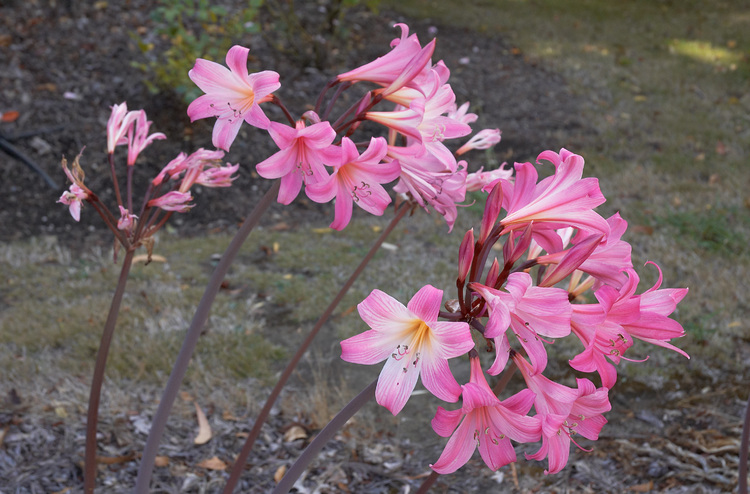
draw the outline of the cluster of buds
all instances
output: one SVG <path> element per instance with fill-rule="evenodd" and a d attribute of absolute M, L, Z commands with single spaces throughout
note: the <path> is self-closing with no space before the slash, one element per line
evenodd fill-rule
<path fill-rule="evenodd" d="M 443 62 L 432 63 L 435 40 L 423 46 L 405 24 L 399 24 L 401 37 L 393 40 L 389 53 L 356 69 L 339 75 L 324 88 L 314 109 L 306 112 L 296 121 L 274 93 L 280 86 L 278 74 L 270 70 L 249 74 L 247 68 L 248 48 L 233 46 L 226 55 L 226 66 L 200 58 L 188 75 L 205 93 L 190 104 L 188 114 L 192 120 L 216 117 L 212 141 L 217 148 L 229 150 L 243 122 L 267 131 L 280 150 L 256 166 L 257 174 L 268 179 L 280 179 L 278 202 L 289 205 L 303 189 L 308 198 L 321 204 L 335 200 L 335 215 L 331 227 L 338 230 L 345 228 L 350 221 L 355 204 L 371 214 L 382 215 L 391 200 L 383 185 L 396 180 L 395 191 L 406 195 L 421 207 L 433 209 L 443 216 L 451 229 L 456 217 L 456 204 L 464 200 L 467 183 L 478 189 L 487 184 L 490 172 L 467 173 L 467 162 L 458 160 L 444 142 L 468 135 L 477 116 L 468 112 L 468 102 L 458 108 L 455 94 L 448 83 L 449 71 Z M 361 81 L 376 85 L 335 118 L 330 116 L 342 93 Z M 500 132 L 496 129 L 486 129 L 461 147 L 458 155 L 473 149 L 486 149 L 500 141 Z M 353 133 L 366 121 L 381 124 L 387 137 L 371 137 L 358 141 L 352 139 Z M 279 105 L 287 117 L 288 123 L 271 122 L 260 106 L 266 103 Z M 373 111 L 380 102 L 391 105 L 388 111 Z M 335 89 L 333 96 L 327 98 L 328 92 Z"/>
<path fill-rule="evenodd" d="M 442 312 L 443 291 L 428 285 L 419 290 L 406 307 L 385 293 L 375 289 L 358 307 L 360 316 L 372 329 L 341 342 L 343 360 L 371 365 L 386 360 L 376 388 L 376 401 L 397 415 L 408 401 L 419 376 L 426 389 L 439 398 L 452 403 L 462 399 L 461 409 L 449 410 L 439 407 L 431 425 L 437 434 L 450 438 L 440 458 L 431 467 L 440 474 L 451 473 L 467 463 L 476 448 L 492 471 L 517 459 L 511 440 L 521 443 L 542 441 L 540 449 L 526 458 L 538 460 L 548 459 L 548 473 L 558 473 L 568 462 L 570 445 L 577 434 L 594 441 L 607 420 L 602 415 L 611 409 L 608 393 L 617 380 L 616 366 L 637 339 L 688 355 L 668 342 L 685 334 L 681 325 L 670 317 L 688 289 L 661 289 L 661 270 L 656 285 L 636 295 L 639 278 L 632 266 L 630 245 L 621 238 L 628 225 L 617 213 L 606 220 L 593 210 L 605 201 L 596 178 L 582 178 L 584 159 L 564 149 L 559 152 L 545 151 L 537 157 L 554 165 L 554 174 L 540 181 L 532 163 L 516 163 L 514 178 L 499 178 L 490 186 L 478 237 L 468 230 L 459 248 L 457 299 L 447 301 Z M 543 376 L 548 361 L 546 346 L 571 334 L 579 339 L 584 350 L 569 361 L 573 370 L 598 374 L 601 388 L 585 377 L 576 380 L 576 387 L 569 387 Z M 487 382 L 474 338 L 479 338 L 495 358 L 485 371 L 492 376 L 519 370 L 527 388 L 501 401 Z M 459 386 L 448 365 L 448 359 L 468 354 L 471 369 L 469 382 Z M 489 258 L 502 239 L 502 260 Z M 597 303 L 584 303 L 587 290 L 592 290 Z"/>
<path fill-rule="evenodd" d="M 222 167 L 221 162 L 224 152 L 220 150 L 210 151 L 200 149 L 188 156 L 183 153 L 167 164 L 151 182 L 145 194 L 142 206 L 138 215 L 134 214 L 132 183 L 134 166 L 140 153 L 155 140 L 167 138 L 163 133 L 148 134 L 151 124 L 143 110 L 128 111 L 126 103 L 113 106 L 107 126 L 107 143 L 108 157 L 119 214 L 112 213 L 84 183 L 85 174 L 79 163 L 81 155 L 77 156 L 70 169 L 66 160 L 62 159 L 62 167 L 71 184 L 70 188 L 62 194 L 58 202 L 67 205 L 74 220 L 80 221 L 81 207 L 84 201 L 92 205 L 115 235 L 120 245 L 126 248 L 134 248 L 144 244 L 148 246 L 153 235 L 167 220 L 173 212 L 184 212 L 193 207 L 190 189 L 195 184 L 211 187 L 229 187 L 240 165 L 227 164 Z M 120 188 L 115 161 L 116 147 L 127 145 L 126 191 L 124 198 Z"/>

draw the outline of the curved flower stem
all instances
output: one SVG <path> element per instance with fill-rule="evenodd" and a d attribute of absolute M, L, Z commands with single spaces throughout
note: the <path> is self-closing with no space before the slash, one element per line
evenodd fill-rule
<path fill-rule="evenodd" d="M 84 464 L 84 493 L 93 494 L 96 481 L 96 461 L 97 443 L 96 439 L 98 418 L 98 413 L 105 368 L 109 350 L 113 336 L 130 269 L 132 265 L 135 249 L 130 247 L 126 252 L 117 285 L 111 303 L 110 308 L 102 335 L 97 355 L 91 386 L 87 416 Z"/>
<path fill-rule="evenodd" d="M 271 494 L 283 494 L 288 493 L 291 488 L 307 467 L 338 430 L 358 411 L 371 399 L 375 397 L 375 391 L 378 379 L 376 379 L 346 405 L 325 427 L 308 446 L 298 459 L 286 473 Z"/>
<path fill-rule="evenodd" d="M 153 420 L 150 432 L 143 453 L 134 490 L 137 493 L 149 492 L 149 486 L 159 444 L 164 431 L 169 413 L 176 397 L 202 330 L 209 315 L 210 309 L 229 268 L 237 255 L 240 248 L 278 193 L 280 183 L 278 179 L 266 193 L 243 223 L 222 256 L 211 277 L 197 308 L 190 326 L 187 331 L 181 350 L 174 365 Z"/>
<path fill-rule="evenodd" d="M 398 208 L 394 217 L 372 246 L 370 250 L 340 290 L 334 299 L 320 317 L 285 369 L 257 417 L 246 441 L 232 468 L 231 474 L 223 491 L 226 494 L 232 493 L 237 485 L 245 464 L 263 425 L 267 418 L 273 405 L 292 373 L 318 333 L 353 284 L 383 243 L 399 222 L 411 208 L 409 203 L 405 202 Z"/>
<path fill-rule="evenodd" d="M 740 445 L 739 471 L 738 490 L 738 494 L 748 494 L 748 448 L 750 441 L 750 398 L 749 396 L 746 411 Z"/>
<path fill-rule="evenodd" d="M 424 494 L 428 492 L 431 487 L 435 484 L 439 475 L 434 469 L 427 478 L 423 482 L 415 494 Z"/>

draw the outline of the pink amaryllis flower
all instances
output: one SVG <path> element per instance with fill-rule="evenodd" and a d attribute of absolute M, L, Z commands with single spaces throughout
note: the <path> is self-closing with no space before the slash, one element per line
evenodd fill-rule
<path fill-rule="evenodd" d="M 456 151 L 456 155 L 461 155 L 471 150 L 476 149 L 482 150 L 489 149 L 501 141 L 501 131 L 498 129 L 483 129 L 474 135 L 468 142 L 463 145 Z"/>
<path fill-rule="evenodd" d="M 117 223 L 117 228 L 128 233 L 132 232 L 136 224 L 137 216 L 131 213 L 126 209 L 122 206 L 119 206 L 120 214 L 121 215 Z"/>
<path fill-rule="evenodd" d="M 309 185 L 319 183 L 329 177 L 324 165 L 332 166 L 340 162 L 340 148 L 331 144 L 337 135 L 328 121 L 318 122 L 306 128 L 304 120 L 298 120 L 294 128 L 278 123 L 272 122 L 268 129 L 269 133 L 274 141 L 279 147 L 279 151 L 257 165 L 256 169 L 259 175 L 268 179 L 281 178 L 281 182 L 278 197 L 278 202 L 284 204 L 290 204 L 297 196 L 303 184 Z"/>
<path fill-rule="evenodd" d="M 540 336 L 559 338 L 566 336 L 570 333 L 571 306 L 566 291 L 558 288 L 533 286 L 531 276 L 525 272 L 517 272 L 509 275 L 503 291 L 497 290 L 478 283 L 469 284 L 470 289 L 484 298 L 489 309 L 490 316 L 485 329 L 485 338 L 494 338 L 496 345 L 496 359 L 488 371 L 492 375 L 497 375 L 503 370 L 509 357 L 510 347 L 506 332 L 510 328 L 528 354 L 531 361 L 534 374 L 541 372 L 547 365 L 547 354 Z"/>
<path fill-rule="evenodd" d="M 140 112 L 132 111 L 128 112 L 126 101 L 121 104 L 114 104 L 107 125 L 107 148 L 109 154 L 113 154 L 116 146 L 127 144 L 128 140 L 126 136 L 131 129 Z"/>
<path fill-rule="evenodd" d="M 159 140 L 166 139 L 165 134 L 159 132 L 149 135 L 148 132 L 152 122 L 147 120 L 146 112 L 143 110 L 136 112 L 134 122 L 129 128 L 127 137 L 128 147 L 128 153 L 127 162 L 128 166 L 133 166 L 138 156 L 149 144 L 155 140 Z"/>
<path fill-rule="evenodd" d="M 249 49 L 235 45 L 226 54 L 226 63 L 229 69 L 217 63 L 202 59 L 197 59 L 194 68 L 189 71 L 189 77 L 205 94 L 199 97 L 190 104 L 187 112 L 192 121 L 212 117 L 218 118 L 213 130 L 213 143 L 216 147 L 229 151 L 243 121 L 253 126 L 266 130 L 271 123 L 258 104 L 272 100 L 271 94 L 280 87 L 279 74 L 272 71 L 264 71 L 248 75 L 247 64 Z"/>
<path fill-rule="evenodd" d="M 596 388 L 592 382 L 587 379 L 577 379 L 577 389 L 573 389 L 550 380 L 540 374 L 534 374 L 529 364 L 520 354 L 514 353 L 513 358 L 529 388 L 534 394 L 534 406 L 542 428 L 542 445 L 537 453 L 525 455 L 529 459 L 541 460 L 548 458 L 549 465 L 544 474 L 558 473 L 566 466 L 569 457 L 571 441 L 578 446 L 573 436 L 577 434 L 591 440 L 596 440 L 601 429 L 608 422 L 602 415 L 611 409 L 607 388 Z"/>
<path fill-rule="evenodd" d="M 306 193 L 313 201 L 324 203 L 336 197 L 335 210 L 335 218 L 329 227 L 339 230 L 344 229 L 350 221 L 354 204 L 375 215 L 382 215 L 391 199 L 381 184 L 389 183 L 399 176 L 400 168 L 397 162 L 381 162 L 387 152 L 387 145 L 384 137 L 372 138 L 368 147 L 361 155 L 357 152 L 356 146 L 349 138 L 343 137 L 341 144 L 341 158 L 332 175 L 322 182 L 311 184 L 306 187 Z"/>
<path fill-rule="evenodd" d="M 418 56 L 423 50 L 416 34 L 409 35 L 409 27 L 405 24 L 401 23 L 395 25 L 401 29 L 401 37 L 394 39 L 391 43 L 392 50 L 387 54 L 375 60 L 357 68 L 337 76 L 337 80 L 354 82 L 361 81 L 370 81 L 385 86 L 389 86 L 402 75 L 410 64 L 413 66 L 417 60 L 422 60 Z M 426 64 L 429 59 L 429 55 L 422 63 Z"/>
<path fill-rule="evenodd" d="M 399 163 L 401 169 L 400 180 L 394 188 L 397 193 L 410 193 L 416 202 L 426 209 L 431 206 L 444 217 L 451 231 L 457 215 L 457 204 L 463 201 L 465 197 L 466 164 L 463 160 L 457 164 L 457 169 L 452 171 L 436 157 L 417 144 L 406 147 L 388 146 L 388 156 Z"/>
<path fill-rule="evenodd" d="M 507 464 L 516 461 L 516 454 L 510 439 L 523 443 L 538 441 L 541 435 L 541 425 L 539 419 L 527 415 L 534 402 L 534 393 L 526 389 L 503 401 L 499 400 L 492 391 L 483 374 L 478 356 L 471 358 L 471 369 L 470 382 L 462 386 L 462 397 L 463 401 L 461 409 L 449 411 L 439 407 L 431 425 L 439 436 L 451 437 L 438 461 L 431 465 L 432 469 L 441 474 L 453 473 L 466 463 L 471 457 L 474 451 L 478 448 L 482 458 L 489 468 L 494 471 Z"/>
<path fill-rule="evenodd" d="M 525 228 L 533 221 L 535 231 L 541 229 L 556 229 L 570 226 L 594 233 L 609 234 L 609 224 L 592 209 L 606 201 L 599 188 L 598 180 L 594 178 L 582 178 L 584 162 L 582 157 L 563 149 L 559 154 L 551 151 L 546 151 L 540 154 L 537 160 L 547 160 L 555 164 L 555 174 L 537 183 L 538 175 L 534 166 L 530 163 L 516 163 L 516 182 L 502 181 L 503 189 L 503 207 L 509 213 L 501 222 L 505 232 Z"/>
<path fill-rule="evenodd" d="M 175 191 L 171 191 L 158 198 L 150 200 L 147 204 L 150 207 L 158 207 L 166 211 L 185 212 L 195 206 L 189 203 L 193 198 L 189 192 Z"/>
<path fill-rule="evenodd" d="M 360 316 L 371 329 L 341 342 L 343 361 L 370 365 L 386 360 L 376 387 L 376 401 L 395 415 L 401 411 L 411 394 L 420 375 L 423 385 L 437 397 L 446 401 L 456 402 L 462 390 L 451 373 L 447 360 L 468 352 L 474 345 L 468 324 L 464 322 L 449 322 L 437 321 L 442 301 L 443 291 L 427 284 L 418 291 L 405 307 L 395 299 L 380 290 L 374 290 L 358 307 Z"/>
<path fill-rule="evenodd" d="M 196 184 L 211 188 L 230 187 L 235 179 L 238 178 L 235 174 L 239 168 L 239 164 L 233 165 L 227 162 L 226 166 L 212 166 L 203 170 L 198 176 L 195 182 Z"/>
<path fill-rule="evenodd" d="M 63 193 L 57 202 L 68 206 L 71 214 L 75 221 L 80 221 L 80 217 L 82 204 L 82 201 L 88 199 L 88 192 L 75 183 L 70 186 L 68 191 L 63 192 Z"/>
<path fill-rule="evenodd" d="M 514 172 L 513 168 L 505 168 L 505 163 L 498 168 L 494 170 L 483 171 L 483 167 L 473 173 L 468 173 L 466 181 L 466 191 L 477 191 L 481 190 L 489 193 L 492 189 L 497 181 L 501 179 L 511 180 Z"/>

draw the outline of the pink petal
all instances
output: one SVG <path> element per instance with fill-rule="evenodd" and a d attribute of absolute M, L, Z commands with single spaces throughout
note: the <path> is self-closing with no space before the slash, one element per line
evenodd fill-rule
<path fill-rule="evenodd" d="M 454 431 L 463 417 L 462 409 L 452 410 L 447 410 L 441 407 L 438 407 L 435 417 L 432 419 L 431 424 L 435 432 L 442 437 L 449 437 Z"/>
<path fill-rule="evenodd" d="M 410 360 L 397 360 L 394 358 L 388 358 L 380 374 L 376 389 L 376 399 L 377 403 L 386 408 L 394 415 L 397 415 L 403 408 L 411 395 L 413 391 L 420 373 L 421 361 L 414 366 Z"/>
<path fill-rule="evenodd" d="M 448 402 L 456 402 L 461 394 L 461 387 L 457 382 L 452 374 L 449 366 L 447 360 L 430 355 L 422 355 L 421 379 L 423 384 L 432 394 L 441 399 Z"/>
<path fill-rule="evenodd" d="M 438 314 L 442 303 L 442 299 L 443 291 L 430 285 L 426 285 L 417 292 L 407 304 L 407 308 L 419 318 L 428 323 L 437 321 Z"/>
<path fill-rule="evenodd" d="M 212 141 L 214 146 L 224 150 L 229 151 L 232 144 L 238 133 L 243 120 L 239 118 L 233 119 L 217 119 L 213 128 Z"/>
<path fill-rule="evenodd" d="M 369 330 L 342 341 L 341 343 L 342 353 L 341 358 L 345 361 L 358 364 L 369 365 L 375 364 L 384 360 L 389 357 L 400 341 L 398 334 L 389 335 L 385 335 L 381 332 L 373 330 Z"/>
<path fill-rule="evenodd" d="M 472 415 L 468 415 L 464 421 L 459 426 L 449 440 L 438 461 L 429 466 L 435 471 L 441 474 L 446 474 L 453 473 L 468 462 L 476 448 L 476 442 L 473 436 L 477 429 L 476 424 L 476 420 Z"/>
<path fill-rule="evenodd" d="M 392 333 L 401 335 L 412 327 L 417 322 L 414 315 L 402 304 L 399 301 L 382 291 L 374 289 L 367 298 L 357 306 L 359 314 L 363 321 L 373 329 L 380 332 L 385 335 Z"/>

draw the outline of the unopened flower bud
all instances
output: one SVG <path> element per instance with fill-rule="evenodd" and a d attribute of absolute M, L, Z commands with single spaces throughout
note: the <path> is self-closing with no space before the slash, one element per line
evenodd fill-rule
<path fill-rule="evenodd" d="M 459 249 L 459 268 L 458 279 L 459 283 L 463 283 L 465 281 L 471 267 L 474 256 L 474 248 L 475 244 L 473 230 L 473 228 L 466 232 Z"/>

